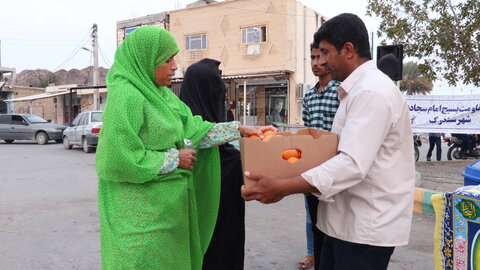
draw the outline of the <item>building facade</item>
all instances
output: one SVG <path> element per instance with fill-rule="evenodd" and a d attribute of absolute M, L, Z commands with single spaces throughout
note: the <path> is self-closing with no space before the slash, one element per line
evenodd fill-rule
<path fill-rule="evenodd" d="M 62 124 L 69 121 L 70 102 L 77 99 L 75 98 L 71 99 L 71 95 L 65 90 L 47 90 L 52 87 L 43 88 L 19 86 L 12 86 L 8 88 L 12 91 L 12 98 L 5 100 L 5 102 L 10 106 L 8 112 L 30 114 L 34 114 L 39 116 L 50 122 L 58 124 Z M 75 97 L 75 93 L 71 94 Z"/>
<path fill-rule="evenodd" d="M 12 110 L 10 105 L 3 101 L 8 99 L 13 98 L 13 93 L 11 85 L 15 84 L 16 78 L 16 70 L 15 68 L 11 68 L 5 67 L 0 66 L 0 114 L 2 113 L 6 113 Z"/>
<path fill-rule="evenodd" d="M 130 32 L 142 25 L 157 25 L 169 30 L 176 39 L 181 50 L 175 59 L 179 65 L 179 76 L 192 64 L 204 58 L 216 59 L 222 62 L 220 68 L 228 89 L 227 100 L 228 107 L 234 114 L 236 119 L 248 125 L 289 124 L 302 124 L 301 115 L 303 92 L 317 81 L 310 68 L 310 44 L 313 40 L 313 33 L 320 27 L 323 17 L 318 13 L 295 0 L 228 0 L 223 2 L 199 1 L 186 8 L 133 19 L 116 23 L 118 46 Z M 181 77 L 174 82 L 173 89 L 177 93 Z"/>

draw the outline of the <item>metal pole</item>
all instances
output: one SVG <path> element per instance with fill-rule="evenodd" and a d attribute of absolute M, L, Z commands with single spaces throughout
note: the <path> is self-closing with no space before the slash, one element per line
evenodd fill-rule
<path fill-rule="evenodd" d="M 307 21 L 306 23 L 307 17 L 307 8 L 304 4 L 303 28 L 303 84 L 306 84 L 307 78 L 307 74 L 306 76 L 307 70 L 307 57 L 306 53 L 307 49 L 306 40 L 306 35 Z"/>
<path fill-rule="evenodd" d="M 99 74 L 98 53 L 98 39 L 97 24 L 94 24 L 93 27 L 92 35 L 93 43 L 93 59 L 94 63 L 93 70 L 93 86 L 97 86 L 99 82 Z M 94 103 L 93 101 L 94 106 L 94 110 L 99 110 L 99 89 L 95 87 L 94 94 Z"/>
<path fill-rule="evenodd" d="M 246 82 L 246 80 L 244 80 L 243 88 L 244 92 L 244 100 L 243 104 L 244 102 L 243 110 L 244 108 L 243 113 L 243 124 L 245 127 L 246 123 L 246 113 L 247 99 Z"/>
<path fill-rule="evenodd" d="M 372 59 L 375 59 L 373 55 L 374 51 L 374 33 L 372 30 L 371 35 L 371 55 Z"/>
<path fill-rule="evenodd" d="M 71 126 L 73 119 L 73 101 L 72 90 L 70 87 L 70 93 L 69 97 L 70 101 L 69 103 L 70 109 L 69 107 L 70 112 L 69 119 L 69 123 Z"/>

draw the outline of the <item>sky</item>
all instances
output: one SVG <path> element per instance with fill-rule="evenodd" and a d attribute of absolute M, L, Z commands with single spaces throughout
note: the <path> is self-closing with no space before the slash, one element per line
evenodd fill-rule
<path fill-rule="evenodd" d="M 16 68 L 17 73 L 27 69 L 46 69 L 52 71 L 75 68 L 80 69 L 93 65 L 90 49 L 92 44 L 89 34 L 94 23 L 98 24 L 99 51 L 99 65 L 108 69 L 112 63 L 116 47 L 116 22 L 119 21 L 181 8 L 185 8 L 186 4 L 196 1 L 164 0 L 155 1 L 149 0 L 138 0 L 132 1 L 120 0 L 98 1 L 88 0 L 78 1 L 56 0 L 16 0 L 12 1 L 3 1 L 0 5 L 0 66 Z M 369 33 L 376 32 L 381 20 L 365 16 L 367 0 L 336 0 L 332 5 L 332 1 L 322 0 L 301 0 L 299 1 L 323 15 L 330 17 L 346 12 L 357 14 L 365 23 Z M 374 46 L 378 45 L 379 40 L 374 36 Z M 448 93 L 448 86 L 445 82 L 442 87 Z M 88 49 L 83 51 L 82 47 Z"/>
<path fill-rule="evenodd" d="M 84 47 L 91 50 L 91 38 L 87 35 L 95 22 L 98 26 L 99 46 L 101 50 L 99 54 L 99 65 L 107 68 L 111 65 L 116 47 L 116 22 L 119 21 L 175 9 L 178 7 L 185 8 L 186 4 L 196 1 L 163 0 L 159 1 L 143 0 L 127 1 L 123 0 L 109 1 L 94 1 L 90 0 L 78 1 L 54 0 L 17 0 L 13 1 L 3 1 L 0 5 L 0 31 L 1 53 L 1 66 L 15 68 L 19 72 L 26 69 L 35 69 L 40 68 L 55 71 L 59 69 L 83 68 L 91 65 L 91 52 L 79 48 Z M 367 0 L 337 0 L 334 5 L 324 0 L 302 0 L 301 2 L 320 13 L 329 17 L 345 12 L 351 12 L 363 17 L 366 10 Z"/>

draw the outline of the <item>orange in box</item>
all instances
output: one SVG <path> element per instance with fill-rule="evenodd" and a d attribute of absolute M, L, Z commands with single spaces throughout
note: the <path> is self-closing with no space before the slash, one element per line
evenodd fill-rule
<path fill-rule="evenodd" d="M 240 141 L 242 164 L 244 171 L 269 174 L 281 178 L 287 178 L 299 175 L 305 171 L 319 165 L 337 154 L 337 147 L 338 141 L 337 134 L 322 130 L 308 128 L 299 130 L 293 134 L 289 132 L 281 132 L 277 133 L 278 136 L 272 136 L 267 142 L 254 138 L 241 138 Z M 250 186 L 254 181 L 245 177 L 244 182 L 246 186 Z"/>

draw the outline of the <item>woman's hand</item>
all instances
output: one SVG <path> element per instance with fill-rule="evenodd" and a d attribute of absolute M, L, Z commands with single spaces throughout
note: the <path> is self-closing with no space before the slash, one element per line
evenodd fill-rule
<path fill-rule="evenodd" d="M 193 165 L 197 160 L 195 157 L 196 152 L 195 150 L 187 149 L 179 149 L 179 163 L 178 167 L 181 168 L 189 170 L 191 170 L 193 169 Z"/>
<path fill-rule="evenodd" d="M 264 138 L 263 133 L 268 130 L 271 130 L 275 132 L 278 130 L 275 127 L 271 126 L 240 126 L 238 129 L 242 137 L 248 137 L 255 134 L 259 136 L 260 138 Z"/>

